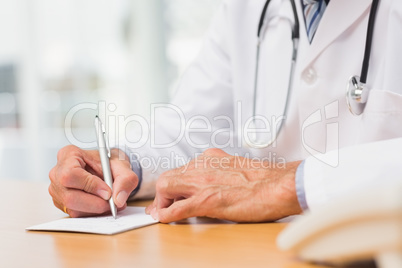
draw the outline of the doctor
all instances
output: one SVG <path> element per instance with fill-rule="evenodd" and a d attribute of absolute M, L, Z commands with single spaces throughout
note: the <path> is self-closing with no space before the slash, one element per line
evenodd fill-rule
<path fill-rule="evenodd" d="M 102 180 L 98 151 L 84 151 L 72 145 L 59 150 L 57 165 L 49 172 L 51 182 L 49 190 L 55 205 L 73 217 L 105 213 L 110 209 L 107 201 L 112 194 L 118 209 L 124 209 L 128 198 L 156 198 L 146 211 L 162 222 L 170 222 L 194 216 L 206 216 L 236 221 L 258 222 L 274 220 L 323 206 L 333 198 L 377 184 L 395 183 L 401 180 L 402 169 L 400 153 L 402 146 L 402 1 L 380 0 L 378 4 L 371 0 L 317 0 L 272 0 L 264 13 L 265 0 L 233 0 L 224 1 L 209 31 L 200 54 L 185 74 L 170 106 L 160 109 L 155 121 L 155 142 L 150 142 L 138 148 L 129 144 L 118 144 L 112 152 L 111 165 L 114 181 L 113 193 Z M 193 159 L 186 164 L 144 165 L 143 159 L 158 159 L 175 156 Z M 184 126 L 186 134 L 179 139 L 177 134 Z M 259 49 L 255 46 L 259 39 Z M 358 94 L 363 87 L 362 95 Z"/>

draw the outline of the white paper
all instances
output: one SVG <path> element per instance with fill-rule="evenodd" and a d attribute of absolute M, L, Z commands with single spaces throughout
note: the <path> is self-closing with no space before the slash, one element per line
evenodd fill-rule
<path fill-rule="evenodd" d="M 77 232 L 85 233 L 104 234 L 110 235 L 157 223 L 158 221 L 154 220 L 150 215 L 145 214 L 145 207 L 127 207 L 126 209 L 117 213 L 117 218 L 115 219 L 111 216 L 92 217 L 82 218 L 65 218 L 50 222 L 29 227 L 25 230 L 38 231 L 54 231 Z"/>

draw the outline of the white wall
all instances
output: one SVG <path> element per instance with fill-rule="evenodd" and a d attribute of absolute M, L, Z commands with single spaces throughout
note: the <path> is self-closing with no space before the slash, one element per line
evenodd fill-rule
<path fill-rule="evenodd" d="M 78 104 L 103 102 L 107 105 L 115 104 L 114 114 L 128 115 L 134 113 L 147 114 L 149 103 L 168 100 L 169 90 L 173 89 L 183 71 L 196 54 L 210 19 L 219 4 L 220 0 L 20 0 L 0 0 L 0 66 L 11 65 L 16 67 L 16 92 L 12 93 L 15 103 L 14 114 L 16 118 L 15 125 L 7 124 L 0 108 L 0 179 L 21 179 L 47 181 L 48 172 L 55 163 L 57 150 L 72 141 L 66 138 L 65 129 L 65 119 L 69 111 Z M 76 138 L 83 141 L 93 141 L 95 137 L 92 127 L 95 111 L 87 109 L 79 112 L 73 118 L 73 132 Z M 0 93 L 0 102 L 11 104 L 9 95 Z"/>

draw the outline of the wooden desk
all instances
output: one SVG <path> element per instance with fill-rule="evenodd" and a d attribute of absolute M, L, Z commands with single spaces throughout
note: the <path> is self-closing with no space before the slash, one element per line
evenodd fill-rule
<path fill-rule="evenodd" d="M 302 263 L 288 253 L 279 251 L 276 247 L 275 240 L 278 233 L 285 227 L 285 223 L 247 224 L 234 224 L 216 220 L 201 218 L 195 218 L 172 224 L 158 224 L 111 236 L 72 233 L 52 232 L 31 232 L 25 231 L 26 227 L 65 217 L 65 214 L 55 208 L 48 193 L 46 184 L 8 181 L 0 181 L 0 213 L 1 217 L 0 226 L 0 267 L 53 267 L 112 267 L 116 268 L 129 267 L 279 267 L 319 267 Z M 146 205 L 138 202 L 131 205 Z"/>

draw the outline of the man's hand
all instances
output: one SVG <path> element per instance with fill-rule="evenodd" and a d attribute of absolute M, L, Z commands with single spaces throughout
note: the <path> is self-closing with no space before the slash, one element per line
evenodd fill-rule
<path fill-rule="evenodd" d="M 158 180 L 156 187 L 156 196 L 153 203 L 147 207 L 146 212 L 161 222 L 170 222 L 196 216 L 204 216 L 240 222 L 259 222 L 276 220 L 291 215 L 298 214 L 302 212 L 297 199 L 295 185 L 295 173 L 300 162 L 287 163 L 285 168 L 268 167 L 269 163 L 241 157 L 232 156 L 218 149 L 208 149 L 200 156 L 182 167 L 163 173 Z"/>
<path fill-rule="evenodd" d="M 108 201 L 112 194 L 116 205 L 119 210 L 124 209 L 130 193 L 134 190 L 138 183 L 138 179 L 136 175 L 132 170 L 127 156 L 121 151 L 117 149 L 112 149 L 110 163 L 113 180 L 113 193 L 109 186 L 103 180 L 102 169 L 98 150 L 90 150 L 86 151 L 71 145 L 61 149 L 58 153 L 56 166 L 50 171 L 49 175 L 51 182 L 49 188 L 49 192 L 53 199 L 54 205 L 61 210 L 66 212 L 72 217 L 79 217 L 97 215 L 106 213 L 110 211 L 110 207 Z"/>

